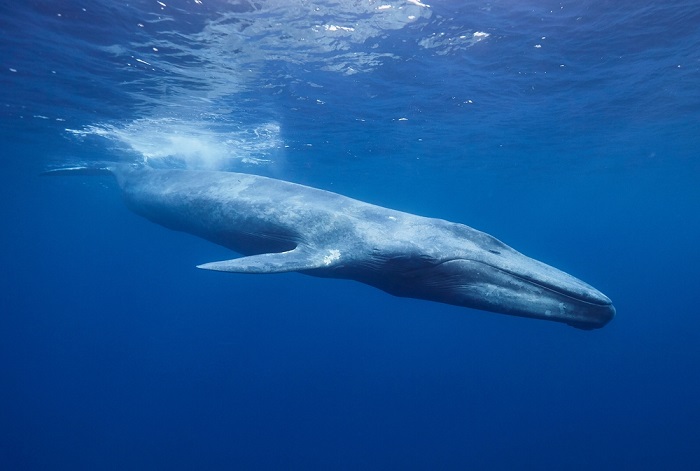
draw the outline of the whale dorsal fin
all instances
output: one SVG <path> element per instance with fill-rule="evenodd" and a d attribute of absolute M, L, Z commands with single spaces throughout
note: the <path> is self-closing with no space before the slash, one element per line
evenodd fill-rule
<path fill-rule="evenodd" d="M 260 274 L 279 273 L 308 270 L 322 268 L 330 268 L 340 263 L 341 253 L 339 249 L 326 249 L 318 250 L 305 246 L 299 245 L 293 250 L 277 253 L 266 253 L 198 265 L 197 268 L 209 270 L 239 273 Z"/>

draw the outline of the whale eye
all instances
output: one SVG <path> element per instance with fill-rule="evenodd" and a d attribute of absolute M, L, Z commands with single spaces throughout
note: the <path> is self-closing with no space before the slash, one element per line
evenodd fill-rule
<path fill-rule="evenodd" d="M 489 249 L 488 251 L 494 254 L 499 255 L 502 253 L 496 250 Z"/>

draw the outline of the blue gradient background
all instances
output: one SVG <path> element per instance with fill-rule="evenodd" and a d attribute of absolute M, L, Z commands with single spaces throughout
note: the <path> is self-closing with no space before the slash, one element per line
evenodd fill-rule
<path fill-rule="evenodd" d="M 75 1 L 22 3 L 0 6 L 0 228 L 0 469 L 568 469 L 698 469 L 700 406 L 698 278 L 700 227 L 700 8 L 693 2 L 441 2 L 432 2 L 429 16 L 353 44 L 351 53 L 392 53 L 358 74 L 343 74 L 323 69 L 345 50 L 327 50 L 287 60 L 255 48 L 256 37 L 246 37 L 242 47 L 247 59 L 229 68 L 257 72 L 235 91 L 221 92 L 229 69 L 174 56 L 151 71 L 125 64 L 151 41 L 163 50 L 180 45 L 204 62 L 209 43 L 191 40 L 210 20 L 245 3 L 175 1 L 162 10 L 155 2 L 136 1 L 129 6 Z M 109 140 L 66 132 L 104 123 L 117 127 L 156 115 L 187 122 L 204 108 L 217 132 L 271 120 L 279 124 L 281 145 L 267 156 L 272 162 L 254 167 L 235 160 L 226 168 L 277 176 L 401 210 L 458 221 L 490 233 L 519 250 L 582 278 L 613 298 L 618 316 L 603 330 L 584 332 L 566 326 L 393 297 L 358 283 L 291 274 L 262 276 L 229 275 L 195 270 L 196 264 L 232 257 L 226 249 L 151 224 L 126 210 L 113 181 L 102 178 L 43 178 L 38 173 L 50 166 L 140 157 Z M 448 40 L 431 49 L 418 44 L 443 32 L 451 38 L 486 30 L 489 37 L 467 48 L 453 48 Z M 217 89 L 216 99 L 200 105 L 184 96 Z M 286 13 L 263 5 L 258 22 Z M 337 9 L 327 19 L 341 25 L 347 16 Z M 99 48 L 112 45 L 125 48 L 116 55 Z M 284 41 L 271 25 L 271 37 Z"/>

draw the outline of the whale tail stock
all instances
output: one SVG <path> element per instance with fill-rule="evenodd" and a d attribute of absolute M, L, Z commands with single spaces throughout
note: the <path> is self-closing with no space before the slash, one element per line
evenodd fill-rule
<path fill-rule="evenodd" d="M 283 252 L 274 252 L 240 257 L 232 259 L 201 264 L 196 268 L 214 271 L 237 273 L 260 274 L 280 273 L 312 270 L 322 268 L 332 268 L 341 264 L 341 250 L 324 248 L 313 248 L 300 243 L 296 248 Z M 122 164 L 106 163 L 97 163 L 93 165 L 57 168 L 44 171 L 40 175 L 47 176 L 102 176 L 106 175 L 118 177 L 130 168 Z"/>

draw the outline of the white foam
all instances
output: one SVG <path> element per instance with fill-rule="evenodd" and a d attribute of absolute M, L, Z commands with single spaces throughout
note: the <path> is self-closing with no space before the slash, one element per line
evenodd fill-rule
<path fill-rule="evenodd" d="M 226 123 L 226 130 L 220 129 L 213 123 L 201 121 L 184 121 L 171 118 L 163 118 L 157 119 L 143 118 L 124 125 L 115 125 L 107 124 L 87 126 L 81 130 L 66 129 L 67 132 L 79 137 L 98 136 L 112 141 L 119 150 L 135 153 L 143 162 L 157 166 L 167 165 L 183 167 L 190 169 L 231 169 L 240 164 L 252 164 L 257 165 L 270 162 L 280 153 L 283 146 L 280 136 L 280 126 L 273 122 L 247 126 Z"/>

